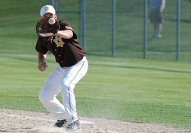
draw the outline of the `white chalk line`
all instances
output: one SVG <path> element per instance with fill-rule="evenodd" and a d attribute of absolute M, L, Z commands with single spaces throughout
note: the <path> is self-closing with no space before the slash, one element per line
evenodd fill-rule
<path fill-rule="evenodd" d="M 42 121 L 47 121 L 53 123 L 56 121 L 54 120 L 41 118 L 37 117 L 23 116 L 16 115 L 4 113 L 1 113 L 1 115 L 3 115 L 7 117 L 18 118 L 24 120 L 29 120 L 27 119 L 37 121 L 39 120 Z M 80 120 L 80 124 L 83 125 L 88 125 L 93 128 L 94 126 L 95 128 L 95 123 L 93 122 L 88 121 Z"/>

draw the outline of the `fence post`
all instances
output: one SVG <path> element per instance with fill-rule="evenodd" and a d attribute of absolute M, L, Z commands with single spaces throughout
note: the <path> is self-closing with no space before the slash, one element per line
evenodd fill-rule
<path fill-rule="evenodd" d="M 56 0 L 56 10 L 58 10 L 59 0 Z"/>
<path fill-rule="evenodd" d="M 116 35 L 115 37 L 116 29 L 116 0 L 113 0 L 113 5 L 112 18 L 112 57 L 116 56 L 115 55 L 115 39 Z"/>
<path fill-rule="evenodd" d="M 54 5 L 54 0 L 50 0 L 50 3 L 53 7 Z"/>
<path fill-rule="evenodd" d="M 86 0 L 81 0 L 81 6 L 80 21 L 81 22 L 80 25 L 81 23 L 80 28 L 80 34 L 81 32 L 80 36 L 81 34 L 80 38 L 80 42 L 82 46 L 82 47 L 85 51 L 86 47 Z"/>
<path fill-rule="evenodd" d="M 180 15 L 181 11 L 180 10 L 181 0 L 178 0 L 177 3 L 177 61 L 180 61 L 180 44 L 181 46 L 180 41 L 180 23 L 181 25 L 180 21 L 181 13 Z"/>
<path fill-rule="evenodd" d="M 147 23 L 148 9 L 148 0 L 144 0 L 144 53 L 143 51 L 144 55 L 143 55 L 146 60 L 147 57 L 147 30 L 148 26 L 147 28 Z"/>

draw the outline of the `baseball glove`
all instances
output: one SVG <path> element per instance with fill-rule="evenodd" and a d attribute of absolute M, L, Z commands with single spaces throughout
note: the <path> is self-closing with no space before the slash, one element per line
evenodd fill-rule
<path fill-rule="evenodd" d="M 41 19 L 36 25 L 36 33 L 40 36 L 45 37 L 52 36 L 57 33 L 60 28 L 60 26 L 59 22 L 56 18 L 50 17 L 45 17 Z"/>

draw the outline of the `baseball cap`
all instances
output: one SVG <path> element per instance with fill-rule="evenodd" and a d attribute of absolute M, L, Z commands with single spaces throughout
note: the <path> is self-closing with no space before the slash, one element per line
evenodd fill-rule
<path fill-rule="evenodd" d="M 40 11 L 40 15 L 42 16 L 47 13 L 55 14 L 56 13 L 54 7 L 50 5 L 46 5 L 42 7 Z"/>

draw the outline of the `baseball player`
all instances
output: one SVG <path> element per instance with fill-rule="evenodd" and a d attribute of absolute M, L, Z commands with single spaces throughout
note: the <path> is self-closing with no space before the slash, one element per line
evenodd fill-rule
<path fill-rule="evenodd" d="M 38 69 L 42 72 L 46 70 L 48 66 L 47 66 L 46 62 L 47 54 L 50 51 L 55 57 L 56 62 L 59 64 L 56 68 L 48 78 L 40 94 L 39 98 L 42 104 L 46 107 L 48 111 L 56 115 L 58 118 L 57 123 L 56 121 L 55 126 L 60 127 L 67 125 L 67 129 L 79 129 L 80 125 L 76 110 L 76 103 L 74 91 L 75 85 L 86 75 L 88 68 L 88 62 L 85 56 L 84 50 L 79 46 L 79 42 L 75 40 L 78 38 L 76 34 L 73 30 L 71 26 L 64 21 L 58 21 L 56 13 L 54 7 L 50 5 L 44 5 L 40 10 L 40 22 L 37 27 L 37 32 L 39 36 L 38 37 L 35 49 L 38 53 Z M 64 105 L 57 98 L 57 94 L 61 93 Z M 57 22 L 58 26 L 54 26 Z M 49 25 L 51 28 L 47 29 Z M 48 25 L 47 27 L 43 25 Z"/>

